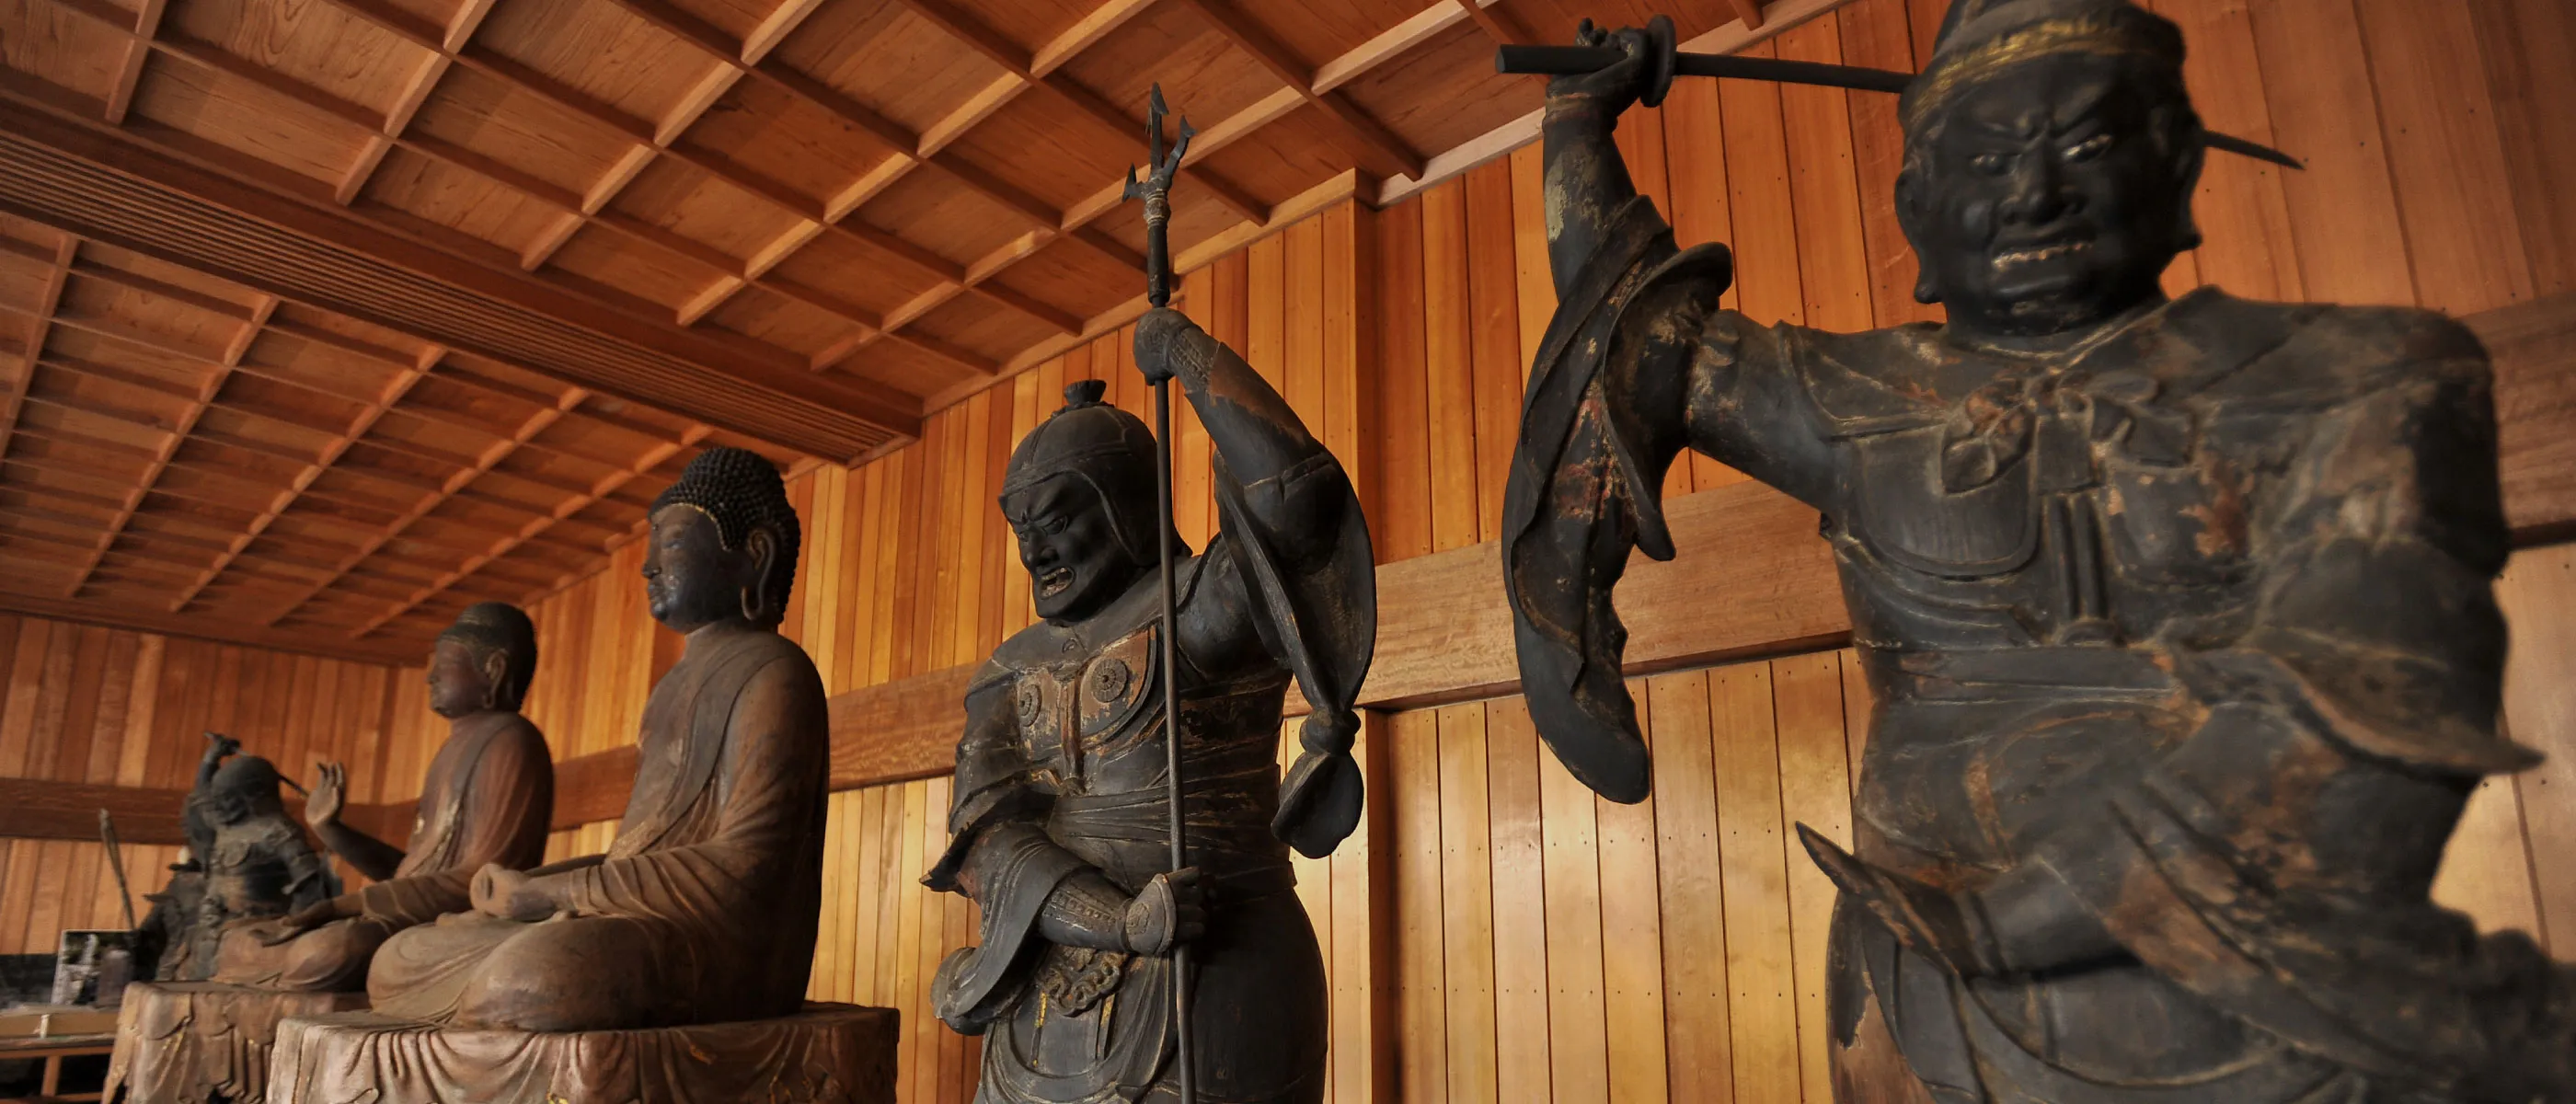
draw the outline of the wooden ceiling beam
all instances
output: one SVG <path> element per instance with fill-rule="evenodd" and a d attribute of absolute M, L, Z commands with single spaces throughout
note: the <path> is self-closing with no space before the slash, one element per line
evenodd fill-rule
<path fill-rule="evenodd" d="M 172 615 L 163 610 L 92 601 L 75 602 L 52 595 L 14 589 L 0 581 L 0 610 L 31 616 L 266 649 L 391 666 L 419 665 L 425 641 L 383 637 L 360 641 L 319 637 L 308 631 L 267 629 L 228 619 Z"/>
<path fill-rule="evenodd" d="M 1310 86 L 1318 91 L 1331 91 L 1397 59 L 1468 18 L 1460 0 L 1439 0 L 1415 16 L 1319 67 Z M 1008 242 L 969 264 L 963 287 L 939 287 L 926 292 L 886 315 L 886 327 L 898 328 L 948 302 L 965 288 L 1001 287 L 992 278 L 1054 242 L 1061 231 L 1041 229 Z M 1305 105 L 1307 99 L 1295 88 L 1285 88 L 1197 133 L 1184 166 L 1210 156 Z M 1065 213 L 1065 226 L 1083 227 L 1123 204 L 1124 179 L 1111 181 Z M 817 370 L 846 364 L 880 336 L 861 335 L 816 355 Z M 1265 211 L 1259 219 L 1236 227 L 1260 228 L 1275 223 L 1282 212 L 1301 206 L 1302 195 Z M 1080 339 L 1087 331 L 1087 322 L 1059 329 L 1067 338 Z M 933 395 L 933 407 L 962 393 L 963 385 Z M 1005 374 L 1030 359 L 1025 352 L 1004 365 Z M 1497 0 L 1476 0 L 1489 6 Z"/>
<path fill-rule="evenodd" d="M 81 238 L 63 232 L 51 259 L 51 266 L 23 347 L 16 358 L 19 362 L 16 381 L 0 399 L 0 457 L 6 457 L 28 391 L 32 384 L 36 363 L 42 355 L 81 246 Z"/>
<path fill-rule="evenodd" d="M 1530 44 L 1537 41 L 1536 36 L 1527 29 L 1508 11 L 1499 10 L 1494 0 L 1457 0 L 1465 15 L 1477 25 L 1497 46 Z M 1759 0 L 1737 0 L 1744 5 L 1756 4 Z"/>
<path fill-rule="evenodd" d="M 1032 76 L 1042 78 L 1073 60 L 1083 52 L 1150 9 L 1158 0 L 1106 0 L 1039 48 L 1030 59 L 1028 67 Z"/>
<path fill-rule="evenodd" d="M 941 0 L 899 0 L 906 8 L 952 37 L 982 53 L 1024 83 L 1047 92 L 1143 152 L 1142 121 L 1131 119 L 1094 93 L 1055 72 L 1114 27 L 1093 32 L 1087 20 L 1040 47 L 1036 54 L 1023 54 L 1018 45 L 968 13 Z M 1197 188 L 1231 209 L 1241 218 L 1258 218 L 1265 207 L 1236 186 L 1202 169 L 1188 168 L 1186 174 Z M 1141 12 L 1141 5 L 1120 15 L 1111 13 L 1118 24 Z M 1109 0 L 1113 10 L 1128 0 Z M 1043 70 L 1038 67 L 1040 57 L 1050 63 Z"/>
<path fill-rule="evenodd" d="M 76 261 L 72 273 L 178 301 L 240 322 L 253 317 L 251 307 L 86 259 Z M 265 324 L 264 331 L 323 346 L 383 365 L 396 374 L 411 370 L 414 355 L 323 328 L 272 316 Z M 144 331 L 109 326 L 96 319 L 58 317 L 56 321 L 69 327 L 201 363 L 212 363 L 205 351 L 179 345 Z M 538 406 L 550 405 L 552 397 L 459 369 L 453 361 L 443 361 L 435 376 L 485 393 Z M 453 426 L 489 432 L 489 423 L 429 407 L 413 406 L 400 412 Z M 567 415 L 592 425 L 660 440 L 673 439 L 644 425 L 611 421 L 577 410 Z M 51 263 L 49 251 L 0 237 L 0 251 Z M 258 375 L 284 384 L 309 388 L 309 384 L 251 363 L 234 367 L 241 374 Z M 616 462 L 531 442 L 529 447 L 585 463 Z M 62 361 L 63 368 L 112 373 L 121 371 L 98 363 Z M 348 401 L 368 403 L 373 396 L 338 392 L 318 392 Z M 520 370 L 542 375 L 539 370 L 503 361 Z M 0 311 L 14 310 L 0 303 Z"/>
<path fill-rule="evenodd" d="M 558 507 L 553 517 L 533 522 L 519 531 L 494 543 L 486 553 L 476 556 L 432 585 L 422 589 L 403 602 L 372 618 L 351 635 L 351 640 L 360 640 L 469 576 L 477 570 L 513 550 L 546 530 L 551 524 L 613 493 L 625 484 L 650 472 L 684 448 L 693 446 L 705 436 L 704 427 L 695 427 L 695 437 L 676 444 L 656 446 L 627 469 L 604 478 L 588 498 L 568 500 Z"/>
<path fill-rule="evenodd" d="M 919 431 L 918 401 L 878 387 L 813 378 L 802 363 L 629 311 L 631 306 L 441 246 L 396 222 L 277 191 L 278 174 L 235 162 L 249 160 L 161 135 L 104 127 L 78 97 L 20 74 L 0 72 L 0 209 L 423 339 L 507 361 L 531 358 L 544 374 L 652 408 L 671 411 L 805 454 L 850 460 Z"/>
<path fill-rule="evenodd" d="M 405 83 L 403 90 L 387 112 L 379 133 L 371 138 L 334 190 L 334 200 L 345 207 L 361 193 L 454 62 L 450 53 L 432 53 Z M 442 46 L 451 51 L 471 39 L 497 0 L 469 0 L 446 25 Z"/>
<path fill-rule="evenodd" d="M 207 372 L 188 407 L 168 433 L 168 439 L 136 487 L 130 491 L 118 513 L 98 539 L 90 561 L 77 571 L 74 582 L 66 589 L 64 597 L 77 600 L 101 558 L 110 551 L 170 463 L 229 380 L 232 371 L 258 335 L 260 328 L 279 301 L 270 296 L 243 325 L 224 351 L 220 361 Z"/>
<path fill-rule="evenodd" d="M 158 35 L 160 24 L 166 12 L 166 0 L 142 0 L 133 23 L 134 40 L 129 42 L 122 51 L 118 74 L 104 106 L 103 120 L 111 126 L 122 123 L 138 88 L 145 63 L 151 51 L 149 45 Z"/>
<path fill-rule="evenodd" d="M 508 455 L 511 450 L 555 422 L 564 411 L 579 403 L 586 393 L 577 387 L 564 391 L 555 403 L 526 418 L 506 439 L 486 449 L 475 466 L 453 473 L 437 491 L 423 496 L 414 506 L 365 542 L 352 555 L 345 557 L 330 577 L 310 591 L 278 607 L 266 624 L 273 626 L 286 619 L 389 542 L 403 535 L 410 527 Z"/>
<path fill-rule="evenodd" d="M 819 221 L 827 228 L 838 226 L 868 200 L 917 167 L 928 165 L 946 172 L 968 188 L 1043 225 L 1057 225 L 1062 215 L 1020 188 L 940 150 L 954 135 L 945 136 L 937 145 L 811 77 L 755 51 L 749 43 L 735 43 L 722 30 L 662 0 L 612 0 L 626 10 L 676 36 L 739 76 L 751 76 L 875 137 L 894 151 L 888 162 L 864 175 L 865 187 L 825 201 Z M 761 286 L 760 273 L 784 259 L 784 252 L 753 269 L 749 264 L 691 306 L 689 322 L 705 315 L 745 286 Z M 995 298 L 1002 306 L 1024 310 L 1035 304 L 1032 316 L 1053 324 L 1070 314 L 1023 297 L 1012 299 Z M 945 267 L 936 270 L 941 282 L 956 283 L 961 274 Z M 872 229 L 859 222 L 849 229 L 862 232 Z"/>
<path fill-rule="evenodd" d="M 169 611 L 183 613 L 191 602 L 231 568 L 237 565 L 241 556 L 316 480 L 329 470 L 351 446 L 363 437 L 429 370 L 446 351 L 433 347 L 409 370 L 388 383 L 376 401 L 350 420 L 344 432 L 273 498 L 265 509 L 173 600 Z M 338 571 L 333 578 L 346 574 Z"/>
<path fill-rule="evenodd" d="M 1313 74 L 1280 43 L 1225 0 L 1182 0 L 1209 20 L 1232 44 L 1259 62 L 1342 129 L 1352 143 L 1351 153 L 1372 173 L 1382 176 L 1420 175 L 1426 158 L 1338 91 L 1316 91 Z"/>
<path fill-rule="evenodd" d="M 820 202 L 730 160 L 674 144 L 741 74 L 758 69 L 731 52 L 718 54 L 736 74 L 702 84 L 687 106 L 659 123 L 632 118 L 616 108 L 523 65 L 460 38 L 453 46 L 414 17 L 378 0 L 326 0 L 341 9 L 434 52 L 596 123 L 638 144 L 640 156 L 631 156 L 583 196 L 445 143 L 400 142 L 425 154 L 458 164 L 565 210 L 565 220 L 539 247 L 520 259 L 523 270 L 539 269 L 582 225 L 605 225 L 715 267 L 724 279 L 759 286 L 760 278 L 731 257 L 664 232 L 645 231 L 641 222 L 603 220 L 600 214 L 651 159 L 665 157 L 690 166 L 870 250 L 886 254 L 944 280 L 955 279 L 956 264 L 926 248 L 863 223 L 835 218 Z M 666 7 L 658 9 L 662 20 L 631 4 L 628 9 L 666 28 L 694 18 Z M 706 312 L 702 309 L 674 323 L 689 326 Z M 704 45 L 684 33 L 683 41 Z"/>
<path fill-rule="evenodd" d="M 219 358 L 156 336 L 103 323 L 97 320 L 57 314 L 55 324 L 183 359 L 193 366 L 261 379 L 328 398 L 372 408 L 380 397 L 319 390 L 290 375 L 250 364 L 223 365 Z M 196 389 L 118 365 L 55 354 L 40 358 L 40 363 L 68 372 L 95 376 L 193 403 Z M 491 433 L 490 421 L 432 406 L 416 405 L 377 413 L 378 417 L 390 413 L 486 435 Z M 472 465 L 472 458 L 416 446 L 394 438 L 379 437 L 362 443 L 456 469 Z M 277 411 L 220 403 L 216 407 L 333 435 L 343 435 L 339 424 L 300 419 Z M 584 486 L 539 473 L 519 472 L 510 475 L 566 495 L 582 493 Z M 615 461 L 570 452 L 542 442 L 527 442 L 521 448 L 582 463 L 615 465 Z M 311 458 L 258 441 L 245 441 L 233 445 L 303 465 Z M 395 478 L 371 468 L 349 467 L 341 470 L 418 490 L 428 485 Z M 472 387 L 478 383 L 447 373 L 438 377 Z M 629 429 L 582 414 L 590 424 Z M 494 392 L 524 400 L 529 396 L 520 392 Z M 408 364 L 396 371 L 397 379 L 414 370 Z M 649 440 L 669 440 L 658 434 L 643 433 Z M 261 332 L 278 333 L 273 320 Z M 534 405 L 549 405 L 552 399 L 540 398 Z M 360 441 L 342 443 L 341 452 Z M 499 386 L 491 381 L 478 381 L 482 386 Z M 15 312 L 0 304 L 0 312 Z M 433 360 L 446 356 L 442 349 Z"/>

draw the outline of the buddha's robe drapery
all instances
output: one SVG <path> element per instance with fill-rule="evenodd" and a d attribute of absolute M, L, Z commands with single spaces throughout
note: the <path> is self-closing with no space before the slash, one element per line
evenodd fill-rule
<path fill-rule="evenodd" d="M 637 780 L 617 839 L 606 856 L 539 869 L 535 881 L 564 906 L 554 917 L 532 924 L 465 912 L 397 934 L 379 951 L 367 981 L 373 1007 L 382 1015 L 461 1026 L 587 1032 L 789 1016 L 801 1007 L 816 937 L 829 759 L 825 693 L 811 661 L 799 647 L 774 633 L 719 626 L 694 634 L 682 659 L 652 691 L 642 726 Z"/>
<path fill-rule="evenodd" d="M 544 737 L 532 723 L 516 713 L 490 712 L 461 719 L 432 762 L 419 799 L 408 850 L 393 879 L 363 887 L 351 896 L 360 915 L 327 924 L 281 944 L 266 945 L 267 924 L 243 925 L 226 932 L 214 980 L 236 984 L 313 991 L 363 989 L 367 967 L 378 947 L 394 933 L 468 908 L 471 877 L 487 863 L 525 870 L 541 862 L 552 808 L 553 767 Z"/>

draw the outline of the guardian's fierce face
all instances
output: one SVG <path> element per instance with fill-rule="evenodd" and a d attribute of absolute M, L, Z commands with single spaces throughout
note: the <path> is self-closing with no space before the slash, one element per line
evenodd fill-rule
<path fill-rule="evenodd" d="M 2198 243 L 2188 212 L 2202 157 L 2196 122 L 2179 96 L 2162 94 L 2120 66 L 2073 54 L 2023 62 L 1962 92 L 1909 138 L 1910 157 L 1898 184 L 1898 214 L 1922 268 L 1921 296 L 1945 304 L 1952 321 L 1973 332 L 2042 336 L 2099 322 L 2156 297 L 2162 272 L 2177 253 Z"/>
<path fill-rule="evenodd" d="M 1017 539 L 1022 564 L 1028 573 L 1037 614 L 1052 622 L 1078 621 L 1091 616 L 1134 584 L 1142 571 L 1120 543 L 1108 507 L 1090 482 L 1069 474 L 1057 474 L 1007 498 L 1001 505 Z"/>

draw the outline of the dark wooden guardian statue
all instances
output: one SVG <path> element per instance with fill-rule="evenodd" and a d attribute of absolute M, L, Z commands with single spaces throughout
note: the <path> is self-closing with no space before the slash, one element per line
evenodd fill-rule
<path fill-rule="evenodd" d="M 994 1104 L 1178 1099 L 1171 951 L 1189 943 L 1195 1089 L 1201 1100 L 1269 1104 L 1322 1099 L 1329 996 L 1316 938 L 1294 889 L 1288 846 L 1320 857 L 1352 830 L 1361 798 L 1351 704 L 1375 642 L 1372 556 L 1360 508 L 1343 469 L 1254 370 L 1176 311 L 1156 309 L 1138 324 L 1134 359 L 1150 378 L 1178 378 L 1214 442 L 1222 530 L 1201 553 L 1181 548 L 1175 572 L 1176 669 L 1163 666 L 1158 599 L 1154 437 L 1138 418 L 1101 403 L 1098 380 L 1067 387 L 1067 404 L 1017 445 L 1001 496 L 1042 620 L 1004 643 L 973 680 L 958 757 L 949 849 L 924 881 L 982 905 L 982 945 L 952 954 L 932 983 L 936 1013 L 958 1031 L 986 1036 L 979 1101 Z M 1168 858 L 1164 680 L 1176 680 L 1188 865 L 1175 873 Z M 1284 692 L 1295 676 L 1317 709 L 1304 726 L 1304 751 L 1283 785 L 1275 758 Z"/>
<path fill-rule="evenodd" d="M 2489 588 L 2506 555 L 2486 354 L 2461 326 L 2427 311 L 2245 302 L 2208 288 L 2168 300 L 2159 274 L 2199 237 L 2189 209 L 2207 139 L 2184 91 L 2178 29 L 2124 0 L 1956 0 L 1929 68 L 1906 89 L 1897 212 L 1921 264 L 1920 298 L 1945 305 L 1949 322 L 1843 335 L 1754 322 L 1718 306 L 1731 269 L 1722 245 L 1676 250 L 1665 221 L 1634 191 L 1610 133 L 1657 63 L 1644 34 L 1586 35 L 1629 60 L 1550 84 L 1544 125 L 1549 253 L 1562 304 L 1536 362 L 1506 504 L 1505 559 L 1525 686 L 1542 733 L 1577 776 L 1616 800 L 1643 799 L 1650 775 L 1619 665 L 1623 636 L 1610 596 L 1631 547 L 1672 555 L 1657 496 L 1668 464 L 1686 447 L 1730 463 L 1822 512 L 1877 705 L 1856 800 L 1856 855 L 1810 834 L 1807 846 L 1841 887 L 1827 984 L 1840 1100 L 2022 1103 L 2576 1100 L 2576 970 L 2550 962 L 2520 933 L 2486 935 L 2427 899 L 2446 842 L 2477 780 L 2534 762 L 2497 729 L 2505 629 Z"/>
<path fill-rule="evenodd" d="M 153 975 L 164 980 L 197 981 L 212 975 L 226 928 L 234 922 L 274 918 L 336 897 L 341 884 L 284 809 L 280 794 L 281 776 L 266 758 L 240 754 L 240 741 L 210 731 L 192 790 L 183 807 L 183 825 L 196 871 L 177 870 L 167 898 L 180 911 Z"/>

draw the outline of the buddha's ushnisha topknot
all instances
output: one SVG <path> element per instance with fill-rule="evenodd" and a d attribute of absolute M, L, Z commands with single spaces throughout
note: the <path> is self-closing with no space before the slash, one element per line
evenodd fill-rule
<path fill-rule="evenodd" d="M 691 460 L 677 482 L 655 499 L 652 509 L 656 512 L 669 505 L 689 505 L 706 513 L 717 526 L 720 543 L 727 549 L 740 549 L 753 528 L 771 527 L 780 545 L 780 562 L 774 569 L 780 579 L 793 580 L 802 535 L 797 517 L 787 497 L 781 475 L 769 461 L 750 450 L 720 446 L 705 450 Z"/>

